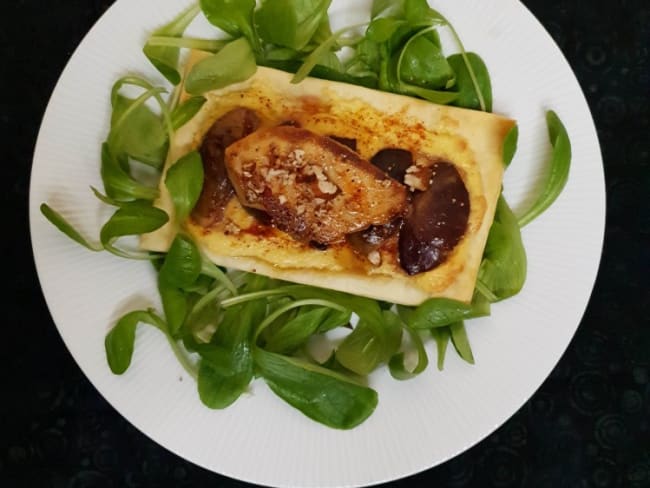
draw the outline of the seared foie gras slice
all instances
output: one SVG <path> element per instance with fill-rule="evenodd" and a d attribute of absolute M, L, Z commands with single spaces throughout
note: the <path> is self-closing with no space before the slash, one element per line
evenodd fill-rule
<path fill-rule="evenodd" d="M 257 131 L 226 148 L 226 166 L 232 183 L 242 205 L 266 211 L 276 226 L 300 240 L 326 244 L 344 241 L 345 235 L 376 225 L 386 224 L 404 212 L 407 204 L 407 189 L 344 145 L 304 129 L 288 126 L 280 126 Z"/>

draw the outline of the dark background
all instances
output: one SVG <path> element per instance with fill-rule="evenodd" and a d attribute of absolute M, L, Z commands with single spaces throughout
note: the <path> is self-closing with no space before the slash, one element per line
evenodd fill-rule
<path fill-rule="evenodd" d="M 575 71 L 594 115 L 602 146 L 607 183 L 608 211 L 604 253 L 593 296 L 577 333 L 557 367 L 528 403 L 500 428 L 476 446 L 451 461 L 413 477 L 391 484 L 402 487 L 427 483 L 453 487 L 650 487 L 650 300 L 647 276 L 650 271 L 648 194 L 649 190 L 650 1 L 644 0 L 524 0 L 526 4 L 552 34 Z M 0 374 L 0 487 L 80 487 L 250 486 L 201 469 L 160 448 L 124 420 L 94 389 L 68 354 L 49 315 L 38 284 L 31 253 L 27 215 L 29 179 L 32 155 L 40 121 L 52 90 L 66 62 L 89 28 L 113 2 L 109 0 L 79 0 L 57 1 L 24 0 L 3 3 L 0 25 L 2 72 L 0 76 L 0 135 L 3 152 L 4 189 L 0 192 L 5 226 L 2 250 L 5 286 L 10 291 L 1 294 L 5 320 L 2 326 Z"/>

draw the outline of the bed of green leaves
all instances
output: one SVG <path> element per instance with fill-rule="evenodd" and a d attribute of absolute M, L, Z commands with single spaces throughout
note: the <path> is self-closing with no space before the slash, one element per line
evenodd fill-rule
<path fill-rule="evenodd" d="M 251 77 L 260 65 L 291 71 L 296 84 L 309 75 L 417 97 L 437 103 L 490 111 L 493 102 L 488 68 L 477 54 L 466 52 L 453 26 L 424 0 L 374 0 L 368 23 L 332 32 L 328 12 L 331 0 L 263 0 L 258 7 L 254 0 L 202 0 L 150 35 L 142 52 L 174 87 L 181 82 L 179 63 L 182 49 L 200 49 L 213 53 L 191 68 L 184 88 L 194 96 L 179 105 L 178 88 L 157 87 L 141 77 L 123 77 L 115 83 L 111 95 L 112 113 L 110 131 L 100 151 L 103 193 L 92 187 L 95 196 L 116 210 L 101 229 L 98 242 L 88 240 L 45 202 L 41 213 L 64 234 L 91 251 L 107 251 L 124 258 L 150 260 L 155 267 L 163 314 L 153 309 L 130 312 L 120 319 L 104 340 L 108 364 L 115 375 L 127 371 L 133 355 L 136 326 L 147 323 L 163 333 L 183 367 L 197 380 L 199 398 L 210 408 L 226 408 L 238 399 L 256 377 L 261 377 L 277 395 L 312 419 L 334 428 L 349 429 L 364 421 L 374 410 L 379 397 L 366 383 L 368 374 L 386 364 L 392 376 L 401 381 L 419 375 L 428 366 L 427 337 L 433 337 L 440 371 L 450 342 L 463 360 L 474 363 L 464 320 L 489 315 L 491 304 L 519 293 L 526 279 L 526 257 L 520 230 L 552 204 L 568 180 L 571 152 L 568 134 L 556 114 L 549 110 L 547 117 L 552 153 L 547 181 L 532 208 L 517 219 L 501 195 L 486 247 L 473 300 L 470 304 L 435 297 L 416 307 L 400 306 L 330 290 L 284 282 L 253 274 L 221 269 L 206 259 L 180 226 L 195 205 L 203 184 L 203 167 L 199 152 L 186 154 L 169 169 L 164 182 L 174 202 L 177 235 L 168 253 L 143 252 L 124 245 L 121 238 L 154 231 L 169 222 L 169 215 L 153 205 L 159 187 L 139 180 L 137 168 L 143 165 L 161 173 L 173 132 L 191 119 L 205 102 L 204 93 Z M 314 337 L 339 328 L 349 331 L 320 363 L 314 358 L 310 345 Z M 214 39 L 199 39 L 183 36 L 188 26 L 200 13 L 217 28 Z M 517 127 L 507 136 L 503 151 L 504 165 L 509 165 L 517 149 Z M 459 53 L 445 56 L 438 32 L 449 28 Z M 345 46 L 351 53 L 345 60 L 336 54 Z M 134 99 L 124 94 L 126 88 L 140 90 Z M 406 361 L 407 346 L 413 350 L 415 361 Z"/>

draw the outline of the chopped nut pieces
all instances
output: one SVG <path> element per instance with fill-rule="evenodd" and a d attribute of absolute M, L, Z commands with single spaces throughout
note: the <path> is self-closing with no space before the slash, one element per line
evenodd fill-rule
<path fill-rule="evenodd" d="M 411 165 L 406 171 L 404 178 L 404 183 L 409 187 L 411 191 L 425 191 L 429 187 L 431 174 L 431 169 L 415 165 Z"/>

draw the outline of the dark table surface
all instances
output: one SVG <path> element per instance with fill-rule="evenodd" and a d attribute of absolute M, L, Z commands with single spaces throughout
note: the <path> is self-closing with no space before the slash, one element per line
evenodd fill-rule
<path fill-rule="evenodd" d="M 530 400 L 500 428 L 469 451 L 442 465 L 392 485 L 407 486 L 427 483 L 457 487 L 650 487 L 650 301 L 648 279 L 650 272 L 650 215 L 647 198 L 650 191 L 649 125 L 650 65 L 650 2 L 646 0 L 524 0 L 526 4 L 552 34 L 575 71 L 594 116 L 602 146 L 608 197 L 606 236 L 601 266 L 590 304 L 574 338 L 557 367 Z M 28 191 L 31 160 L 40 120 L 58 76 L 83 35 L 111 4 L 111 0 L 72 0 L 53 2 L 25 0 L 3 3 L 0 25 L 0 48 L 4 65 L 0 79 L 0 120 L 7 188 L 1 192 L 6 223 L 2 244 L 7 292 L 2 292 L 5 319 L 0 372 L 3 389 L 0 404 L 0 487 L 80 487 L 250 486 L 201 469 L 158 446 L 130 425 L 99 395 L 74 362 L 60 338 L 42 297 L 32 259 L 27 216 Z"/>

